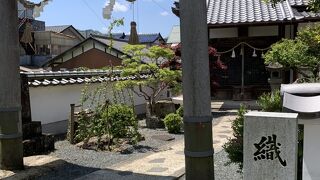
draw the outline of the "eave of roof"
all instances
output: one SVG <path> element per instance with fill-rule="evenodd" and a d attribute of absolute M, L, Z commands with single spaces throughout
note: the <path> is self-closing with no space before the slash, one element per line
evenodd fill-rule
<path fill-rule="evenodd" d="M 28 85 L 31 87 L 56 86 L 63 85 L 84 84 L 87 83 L 100 83 L 118 81 L 126 80 L 130 79 L 134 80 L 135 79 L 144 79 L 148 78 L 148 75 L 143 74 L 139 76 L 131 77 L 120 77 L 120 75 L 121 71 L 113 71 L 95 70 L 91 70 L 89 71 L 59 71 L 51 72 L 53 71 L 37 72 L 20 72 L 20 73 L 28 78 Z"/>

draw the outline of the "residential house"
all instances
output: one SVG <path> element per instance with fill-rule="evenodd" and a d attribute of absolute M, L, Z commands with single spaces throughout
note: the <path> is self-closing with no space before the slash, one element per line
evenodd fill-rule
<path fill-rule="evenodd" d="M 53 71 L 64 70 L 71 70 L 83 67 L 91 69 L 97 69 L 109 66 L 118 66 L 122 64 L 121 56 L 125 54 L 116 48 L 112 48 L 107 44 L 92 37 L 90 37 L 85 40 L 81 42 L 64 52 L 56 56 L 51 59 L 46 63 L 45 63 L 43 67 L 51 67 Z"/>

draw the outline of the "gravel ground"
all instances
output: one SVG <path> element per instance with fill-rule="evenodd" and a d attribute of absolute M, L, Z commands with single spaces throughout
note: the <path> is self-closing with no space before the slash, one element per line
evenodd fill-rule
<path fill-rule="evenodd" d="M 175 143 L 183 140 L 183 134 L 170 134 L 164 129 L 146 129 L 144 121 L 140 121 L 139 123 L 141 127 L 139 130 L 141 134 L 145 137 L 145 140 L 140 142 L 134 146 L 128 146 L 124 152 L 115 152 L 101 151 L 87 150 L 79 148 L 65 140 L 57 141 L 55 145 L 56 150 L 48 155 L 54 156 L 64 160 L 68 162 L 65 166 L 57 168 L 35 179 L 44 180 L 52 180 L 50 179 L 59 180 L 74 179 L 81 176 L 85 175 L 100 169 L 104 169 L 119 163 L 121 163 L 138 159 L 152 153 L 167 150 L 170 144 Z M 163 140 L 158 138 L 163 136 L 168 137 L 174 138 L 174 140 L 169 141 Z"/>
<path fill-rule="evenodd" d="M 128 146 L 126 153 L 102 151 L 84 150 L 72 145 L 66 140 L 58 141 L 55 144 L 56 150 L 48 155 L 54 156 L 69 162 L 65 165 L 54 169 L 46 174 L 43 174 L 41 177 L 33 178 L 39 180 L 63 180 L 74 179 L 85 175 L 100 169 L 104 169 L 119 163 L 123 163 L 128 161 L 132 161 L 152 153 L 168 149 L 170 144 L 179 142 L 183 140 L 183 134 L 173 135 L 175 134 L 168 134 L 165 129 L 150 129 L 144 128 L 144 121 L 140 121 L 140 125 L 143 127 L 139 130 L 143 136 L 144 134 L 145 140 L 140 142 L 135 146 Z M 215 154 L 215 179 L 220 180 L 242 180 L 242 174 L 237 173 L 238 167 L 237 165 L 233 164 L 226 166 L 224 165 L 228 160 L 226 153 L 223 150 Z M 171 141 L 165 141 L 155 137 L 164 136 L 162 135 L 174 137 L 175 139 Z M 219 117 L 229 114 L 228 112 L 224 113 L 214 114 L 214 117 L 218 119 L 213 123 L 219 123 L 220 119 Z"/>
<path fill-rule="evenodd" d="M 214 155 L 214 166 L 215 180 L 241 180 L 243 179 L 242 174 L 237 172 L 238 170 L 238 166 L 235 164 L 231 164 L 227 166 L 225 166 L 226 162 L 228 162 L 228 158 L 226 152 L 223 150 Z M 185 180 L 185 175 L 178 179 L 181 180 Z"/>
<path fill-rule="evenodd" d="M 225 165 L 228 161 L 229 160 L 225 151 L 222 150 L 214 155 L 215 180 L 241 180 L 243 179 L 242 174 L 237 172 L 238 170 L 238 165 L 234 164 L 229 164 L 231 165 L 225 166 Z"/>

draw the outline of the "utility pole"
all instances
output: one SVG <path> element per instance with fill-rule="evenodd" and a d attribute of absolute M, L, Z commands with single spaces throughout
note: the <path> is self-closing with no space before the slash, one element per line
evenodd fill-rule
<path fill-rule="evenodd" d="M 182 0 L 180 3 L 180 15 L 182 54 L 183 80 L 183 94 L 184 116 L 185 146 L 186 180 L 191 180 L 197 179 L 206 180 L 214 180 L 213 154 L 212 123 L 211 107 L 210 86 L 209 66 L 208 47 L 207 18 L 206 14 L 207 10 L 206 5 L 206 0 Z"/>
<path fill-rule="evenodd" d="M 19 66 L 19 47 L 18 24 L 17 0 L 1 0 L 0 3 L 0 71 L 0 169 L 12 170 L 19 169 L 23 169 L 23 154 L 21 122 L 21 100 Z"/>

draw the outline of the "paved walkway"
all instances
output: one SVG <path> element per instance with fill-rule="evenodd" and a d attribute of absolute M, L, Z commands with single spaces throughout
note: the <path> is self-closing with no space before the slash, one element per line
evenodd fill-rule
<path fill-rule="evenodd" d="M 152 179 L 156 179 L 160 178 L 165 179 L 175 179 L 179 177 L 184 174 L 184 168 L 185 164 L 184 157 L 184 142 L 180 141 L 172 145 L 169 150 L 152 154 L 141 159 L 131 162 L 127 162 L 115 165 L 110 167 L 106 170 L 102 170 L 94 172 L 78 179 L 78 180 L 93 179 L 105 179 L 105 180 L 117 178 L 118 179 L 131 179 L 138 176 L 140 179 L 144 179 L 143 176 L 138 175 L 144 175 Z M 213 125 L 213 136 L 214 140 L 213 145 L 216 153 L 222 151 L 222 145 L 227 142 L 228 138 L 232 137 L 232 132 L 231 125 L 236 116 L 232 115 L 227 115 L 222 117 L 215 119 Z M 122 172 L 122 174 L 118 172 Z"/>

